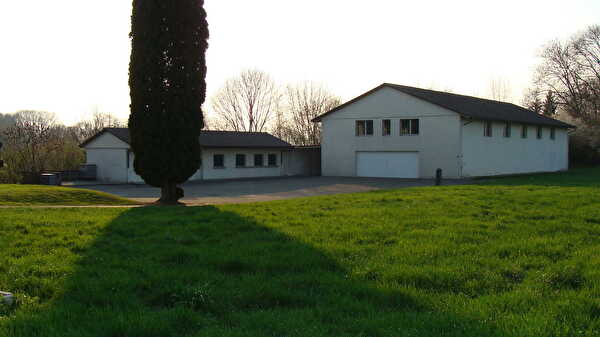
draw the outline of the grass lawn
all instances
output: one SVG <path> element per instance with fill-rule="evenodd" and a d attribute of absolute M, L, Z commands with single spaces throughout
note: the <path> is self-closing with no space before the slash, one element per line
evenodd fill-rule
<path fill-rule="evenodd" d="M 46 205 L 131 205 L 138 204 L 137 202 L 105 193 L 82 189 L 64 187 L 33 185 L 20 185 L 0 184 L 0 206 Z"/>
<path fill-rule="evenodd" d="M 104 209 L 2 209 L 0 219 L 0 289 L 16 293 L 18 306 L 0 308 L 0 336 L 16 337 L 101 336 L 471 336 L 600 336 L 600 188 L 597 183 L 598 168 L 572 172 L 575 177 L 505 178 L 475 186 L 430 187 L 329 196 L 251 204 L 197 207 Z M 535 179 L 534 185 L 514 186 L 521 179 Z M 582 184 L 569 187 L 575 179 Z"/>

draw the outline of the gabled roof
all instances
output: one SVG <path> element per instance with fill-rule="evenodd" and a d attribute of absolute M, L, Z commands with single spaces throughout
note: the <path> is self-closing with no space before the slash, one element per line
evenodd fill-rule
<path fill-rule="evenodd" d="M 515 104 L 450 93 L 424 89 L 387 83 L 385 83 L 333 109 L 315 118 L 312 122 L 319 122 L 322 118 L 343 108 L 384 87 L 388 87 L 455 112 L 464 117 L 482 120 L 505 121 L 536 125 L 544 125 L 557 127 L 570 128 L 575 127 L 563 122 L 537 113 Z"/>
<path fill-rule="evenodd" d="M 291 148 L 292 145 L 266 132 L 249 132 L 227 131 L 208 131 L 200 131 L 199 141 L 202 147 L 219 148 Z M 130 144 L 130 136 L 128 128 L 105 128 L 95 135 L 83 142 L 79 147 L 84 147 L 103 133 L 109 133 L 128 144 Z"/>

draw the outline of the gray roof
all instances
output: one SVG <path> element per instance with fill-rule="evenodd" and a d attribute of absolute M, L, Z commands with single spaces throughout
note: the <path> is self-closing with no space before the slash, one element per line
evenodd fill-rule
<path fill-rule="evenodd" d="M 338 110 L 362 98 L 383 87 L 388 87 L 437 105 L 457 113 L 464 117 L 482 120 L 505 121 L 536 125 L 544 125 L 558 127 L 570 128 L 574 126 L 563 122 L 537 113 L 515 104 L 450 93 L 424 89 L 387 83 L 385 83 L 371 90 L 364 94 L 312 120 L 318 122 L 321 118 Z"/>
<path fill-rule="evenodd" d="M 227 131 L 211 131 L 207 130 L 200 133 L 199 141 L 202 147 L 219 148 L 291 148 L 292 145 L 266 132 L 249 132 Z M 130 143 L 130 136 L 128 128 L 106 128 L 95 135 L 83 142 L 80 146 L 83 147 L 105 132 L 109 133 L 128 144 Z"/>

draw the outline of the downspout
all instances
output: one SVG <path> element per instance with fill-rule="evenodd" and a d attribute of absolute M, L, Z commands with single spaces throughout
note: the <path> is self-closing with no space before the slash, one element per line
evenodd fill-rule
<path fill-rule="evenodd" d="M 461 115 L 459 123 L 460 127 L 459 134 L 459 149 L 457 157 L 458 165 L 458 178 L 463 178 L 463 164 L 464 166 L 463 147 L 464 146 L 463 139 L 464 127 L 469 124 L 472 123 L 472 120 L 468 120 L 467 122 L 463 124 L 463 118 Z"/>

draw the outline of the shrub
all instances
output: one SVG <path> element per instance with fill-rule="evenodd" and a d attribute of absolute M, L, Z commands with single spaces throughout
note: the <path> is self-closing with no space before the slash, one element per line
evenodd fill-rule
<path fill-rule="evenodd" d="M 21 182 L 22 178 L 19 174 L 7 168 L 0 168 L 0 184 L 17 184 Z"/>

